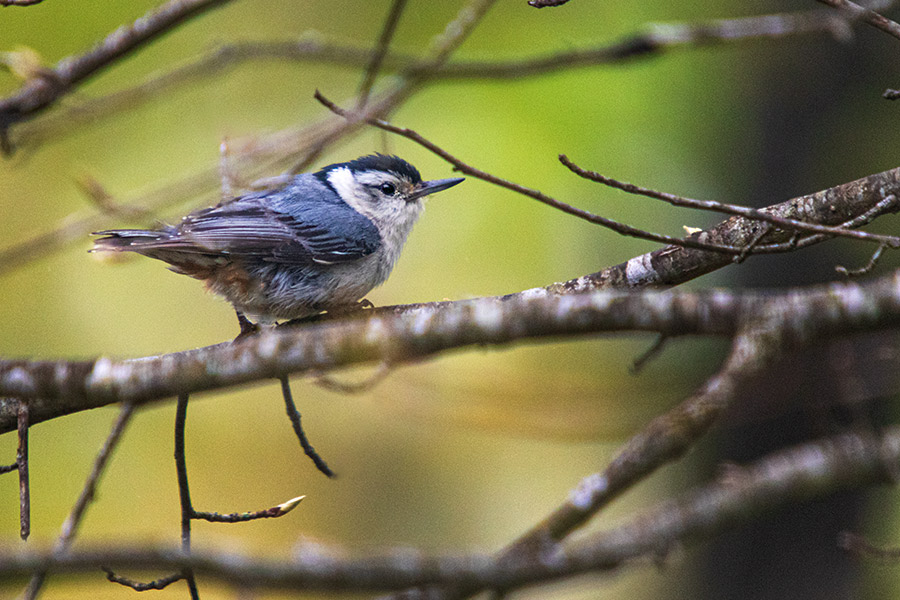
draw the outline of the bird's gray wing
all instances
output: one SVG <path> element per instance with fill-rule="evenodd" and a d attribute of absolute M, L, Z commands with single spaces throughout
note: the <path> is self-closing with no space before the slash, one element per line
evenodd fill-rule
<path fill-rule="evenodd" d="M 190 214 L 164 238 L 154 244 L 155 248 L 237 257 L 253 257 L 268 261 L 291 264 L 328 263 L 350 262 L 376 251 L 381 241 L 377 229 L 370 221 L 343 203 L 297 203 L 290 213 L 274 208 L 269 193 L 241 198 Z"/>

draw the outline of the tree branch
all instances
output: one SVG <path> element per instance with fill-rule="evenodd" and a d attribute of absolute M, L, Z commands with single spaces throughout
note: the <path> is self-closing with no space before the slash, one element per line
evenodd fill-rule
<path fill-rule="evenodd" d="M 864 7 L 850 0 L 818 0 L 818 1 L 840 10 L 850 16 L 851 18 L 860 20 L 887 33 L 896 38 L 900 39 L 900 25 L 894 21 L 883 16 L 871 8 Z"/>
<path fill-rule="evenodd" d="M 62 527 L 60 534 L 53 547 L 53 551 L 58 555 L 66 552 L 71 546 L 89 504 L 93 501 L 99 480 L 105 469 L 111 456 L 112 452 L 117 445 L 134 412 L 134 406 L 130 403 L 124 403 L 118 416 L 114 423 L 108 436 L 96 457 L 91 471 L 80 494 Z M 44 570 L 34 573 L 23 595 L 23 600 L 34 600 L 38 595 L 45 582 L 47 574 Z"/>
<path fill-rule="evenodd" d="M 504 345 L 517 341 L 615 331 L 643 331 L 674 335 L 694 334 L 732 335 L 746 316 L 764 304 L 782 302 L 784 309 L 794 311 L 791 327 L 827 331 L 835 335 L 894 325 L 900 321 L 900 273 L 863 283 L 850 282 L 809 288 L 779 295 L 713 291 L 693 294 L 672 291 L 635 294 L 607 291 L 562 296 L 530 291 L 504 297 L 384 308 L 308 326 L 270 330 L 242 341 L 142 359 L 118 360 L 105 357 L 86 361 L 0 360 L 0 433 L 14 429 L 16 398 L 28 398 L 32 423 L 120 401 L 144 403 L 181 394 L 217 389 L 294 374 L 316 373 L 350 365 L 375 362 L 397 365 L 472 345 Z"/>
<path fill-rule="evenodd" d="M 105 546 L 101 549 L 82 549 L 61 555 L 20 547 L 0 554 L 0 573 L 6 578 L 26 576 L 37 570 L 46 569 L 61 573 L 91 572 L 101 565 L 134 570 L 192 570 L 196 574 L 241 586 L 302 591 L 351 592 L 391 591 L 415 587 L 447 587 L 510 590 L 584 573 L 610 571 L 636 559 L 657 557 L 677 543 L 690 543 L 705 539 L 765 512 L 771 512 L 787 504 L 820 498 L 841 490 L 892 481 L 893 467 L 900 459 L 900 428 L 892 427 L 878 435 L 865 433 L 844 434 L 775 453 L 718 481 L 690 492 L 677 501 L 666 502 L 613 529 L 588 536 L 575 547 L 565 549 L 539 561 L 504 563 L 480 554 L 437 557 L 402 549 L 379 553 L 369 552 L 365 558 L 352 558 L 344 549 L 311 542 L 296 548 L 290 560 L 255 559 L 240 555 L 202 551 L 187 555 L 178 548 L 164 547 Z"/>
<path fill-rule="evenodd" d="M 92 49 L 80 55 L 68 57 L 57 63 L 56 67 L 26 81 L 20 90 L 11 96 L 0 100 L 0 141 L 4 150 L 8 155 L 12 150 L 6 133 L 12 124 L 32 117 L 49 106 L 91 76 L 193 17 L 230 0 L 170 0 L 164 4 L 148 13 L 129 26 L 120 27 Z"/>
<path fill-rule="evenodd" d="M 427 70 L 411 55 L 387 52 L 380 67 L 392 73 L 413 73 L 427 83 L 476 79 L 516 79 L 547 75 L 563 70 L 613 64 L 636 58 L 649 58 L 670 50 L 764 38 L 777 38 L 825 32 L 839 39 L 847 39 L 851 34 L 847 20 L 826 9 L 715 20 L 707 22 L 658 24 L 613 43 L 590 48 L 558 52 L 526 59 L 503 61 L 458 61 Z M 357 48 L 321 41 L 317 38 L 286 41 L 239 41 L 220 46 L 187 63 L 132 87 L 66 107 L 31 123 L 23 124 L 23 133 L 14 141 L 19 145 L 35 145 L 48 138 L 61 135 L 79 125 L 93 122 L 126 109 L 133 109 L 179 86 L 217 75 L 251 60 L 281 60 L 305 64 L 309 62 L 364 69 L 373 63 L 373 50 L 366 48 Z M 0 101 L 0 106 L 9 101 L 11 97 Z"/>
<path fill-rule="evenodd" d="M 778 216 L 759 209 L 714 201 L 689 198 L 646 188 L 611 178 L 594 171 L 582 168 L 570 160 L 564 153 L 559 156 L 560 162 L 580 177 L 635 195 L 643 196 L 667 202 L 672 206 L 690 208 L 744 217 L 748 219 L 772 224 L 784 229 L 869 241 L 895 249 L 900 246 L 900 238 L 851 230 L 844 227 L 821 225 Z"/>
<path fill-rule="evenodd" d="M 393 0 L 392 4 L 378 41 L 366 68 L 357 96 L 357 109 L 363 108 L 367 103 L 370 93 L 389 48 L 390 43 L 395 32 L 407 0 Z"/>
<path fill-rule="evenodd" d="M 396 126 L 381 119 L 362 116 L 344 110 L 326 98 L 317 90 L 315 94 L 316 99 L 333 112 L 351 120 L 364 120 L 378 128 L 407 138 L 426 148 L 452 165 L 454 170 L 531 198 L 565 213 L 604 227 L 625 236 L 665 243 L 679 247 L 734 256 L 738 260 L 743 260 L 748 254 L 791 251 L 797 247 L 793 244 L 783 244 L 779 243 L 759 245 L 760 239 L 769 236 L 769 228 L 756 232 L 745 244 L 738 246 L 707 241 L 702 235 L 692 235 L 685 238 L 677 238 L 640 229 L 578 208 L 541 192 L 493 175 L 464 162 L 446 150 L 413 130 Z M 763 210 L 741 207 L 714 202 L 694 200 L 654 191 L 606 178 L 599 174 L 581 169 L 569 161 L 564 155 L 560 155 L 560 161 L 581 176 L 627 191 L 665 200 L 676 205 L 742 215 L 752 221 L 773 222 L 789 228 L 815 232 L 823 238 L 837 235 L 887 244 L 894 248 L 900 245 L 900 238 L 850 231 L 846 223 L 838 227 L 830 227 L 767 213 Z M 885 210 L 889 205 L 894 210 L 900 209 L 898 195 L 884 197 Z"/>
<path fill-rule="evenodd" d="M 796 221 L 846 228 L 856 228 L 869 223 L 880 215 L 900 211 L 900 167 L 761 209 L 761 212 Z M 677 285 L 696 278 L 731 264 L 733 260 L 731 256 L 679 246 L 670 245 L 588 275 L 546 287 L 550 293 L 576 292 L 597 289 Z M 732 217 L 709 229 L 694 233 L 691 237 L 736 247 L 747 247 L 759 240 L 760 233 L 765 235 L 769 245 L 753 247 L 753 253 L 781 252 L 818 243 L 830 238 L 823 235 L 812 235 L 799 239 L 794 232 L 785 230 L 767 231 L 768 226 L 759 221 L 742 217 Z"/>

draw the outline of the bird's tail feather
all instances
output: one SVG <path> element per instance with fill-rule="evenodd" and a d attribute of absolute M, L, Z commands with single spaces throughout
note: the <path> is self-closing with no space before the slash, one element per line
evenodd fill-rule
<path fill-rule="evenodd" d="M 89 252 L 116 251 L 128 251 L 141 252 L 169 237 L 167 232 L 160 231 L 132 229 L 134 230 L 109 230 L 94 232 L 93 235 L 104 236 L 94 240 L 94 246 Z"/>

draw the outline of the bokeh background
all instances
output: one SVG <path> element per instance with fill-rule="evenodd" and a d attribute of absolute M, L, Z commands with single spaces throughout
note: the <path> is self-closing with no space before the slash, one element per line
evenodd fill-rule
<path fill-rule="evenodd" d="M 413 546 L 436 552 L 498 550 L 561 503 L 580 478 L 603 467 L 619 443 L 660 411 L 680 400 L 712 373 L 726 348 L 722 341 L 678 340 L 636 377 L 627 369 L 652 338 L 621 336 L 470 351 L 399 369 L 372 391 L 357 396 L 339 395 L 297 378 L 292 385 L 311 441 L 340 475 L 327 481 L 303 455 L 285 417 L 277 383 L 193 397 L 188 418 L 188 460 L 195 508 L 223 512 L 260 509 L 306 493 L 302 506 L 286 518 L 235 525 L 194 524 L 194 545 L 270 557 L 289 556 L 303 540 L 330 541 L 361 551 L 378 546 Z M 595 212 L 653 230 L 680 236 L 683 225 L 705 227 L 719 220 L 597 187 L 573 176 L 555 160 L 558 153 L 611 176 L 674 193 L 751 205 L 774 203 L 896 166 L 896 106 L 880 98 L 882 89 L 898 85 L 898 41 L 858 25 L 854 38 L 840 42 L 824 34 L 674 50 L 657 57 L 512 81 L 460 81 L 431 84 L 390 118 L 418 131 L 474 165 Z M 336 101 L 352 97 L 362 76 L 358 70 L 275 60 L 252 62 L 23 151 L 0 163 L 0 248 L 15 246 L 71 219 L 97 212 L 74 182 L 88 174 L 120 201 L 217 164 L 222 139 L 245 140 L 326 115 L 312 95 L 317 88 Z M 92 259 L 88 235 L 45 258 L 0 272 L 0 356 L 25 358 L 153 355 L 221 342 L 238 333 L 232 309 L 196 283 L 144 258 L 110 266 Z M 502 294 L 576 277 L 654 249 L 650 243 L 624 238 L 488 184 L 472 180 L 431 200 L 390 281 L 368 297 L 377 305 Z M 727 569 L 713 567 L 707 547 L 678 550 L 658 569 L 644 567 L 520 593 L 524 596 L 565 598 L 800 597 L 801 564 L 817 548 L 829 556 L 810 597 L 883 597 L 898 583 L 898 570 L 862 565 L 836 550 L 834 534 L 843 527 L 868 532 L 885 543 L 897 538 L 896 492 L 881 490 L 840 504 L 798 509 L 791 522 L 826 521 L 826 531 L 799 549 L 780 552 L 775 542 L 758 557 L 737 558 Z M 362 48 L 375 42 L 390 2 L 239 0 L 192 21 L 99 75 L 63 102 L 68 106 L 136 83 L 235 40 L 286 40 L 312 35 Z M 607 44 L 656 22 L 680 22 L 817 8 L 817 2 L 572 2 L 558 9 L 534 10 L 522 0 L 501 0 L 455 56 L 457 60 L 511 59 Z M 178 542 L 179 509 L 172 452 L 173 402 L 142 409 L 127 432 L 82 528 L 79 543 L 118 541 Z M 118 410 L 111 406 L 41 424 L 31 429 L 32 545 L 52 543 Z M 0 10 L 0 51 L 30 47 L 48 64 L 83 51 L 120 25 L 131 22 L 156 4 L 152 1 L 102 2 L 48 0 L 38 6 Z M 666 496 L 713 476 L 731 445 L 746 450 L 741 419 L 751 420 L 753 440 L 774 436 L 758 453 L 778 447 L 777 410 L 732 419 L 687 458 L 653 477 L 607 510 L 592 527 L 607 527 Z M 834 264 L 862 265 L 870 248 L 835 242 L 788 257 L 760 257 L 689 284 L 776 287 L 832 279 Z M 400 154 L 432 179 L 453 175 L 444 162 L 408 141 L 365 130 L 326 152 L 318 166 L 378 150 Z M 462 3 L 409 1 L 392 48 L 419 56 Z M 43 598 L 124 598 L 135 592 L 106 583 L 101 573 L 76 579 L 51 578 Z M 0 551 L 18 546 L 17 483 L 12 474 L 0 479 Z M 163 221 L 219 199 L 214 192 L 157 214 Z M 202 598 L 234 597 L 233 589 L 200 579 Z M 785 597 L 761 594 L 786 570 Z M 15 435 L 0 437 L 0 457 L 14 458 Z M 18 89 L 14 76 L 0 73 L 0 95 Z M 0 597 L 13 597 L 24 582 L 1 582 Z M 185 598 L 181 583 L 153 597 Z M 360 368 L 340 376 L 359 381 L 371 372 Z"/>

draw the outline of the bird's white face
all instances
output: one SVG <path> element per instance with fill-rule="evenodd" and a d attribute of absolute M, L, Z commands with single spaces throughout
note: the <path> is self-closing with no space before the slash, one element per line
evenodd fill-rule
<path fill-rule="evenodd" d="M 379 170 L 353 171 L 345 166 L 329 171 L 328 180 L 344 201 L 354 209 L 368 218 L 377 226 L 383 239 L 396 236 L 404 240 L 424 207 L 421 197 L 409 200 L 417 190 L 416 184 L 399 174 Z"/>

